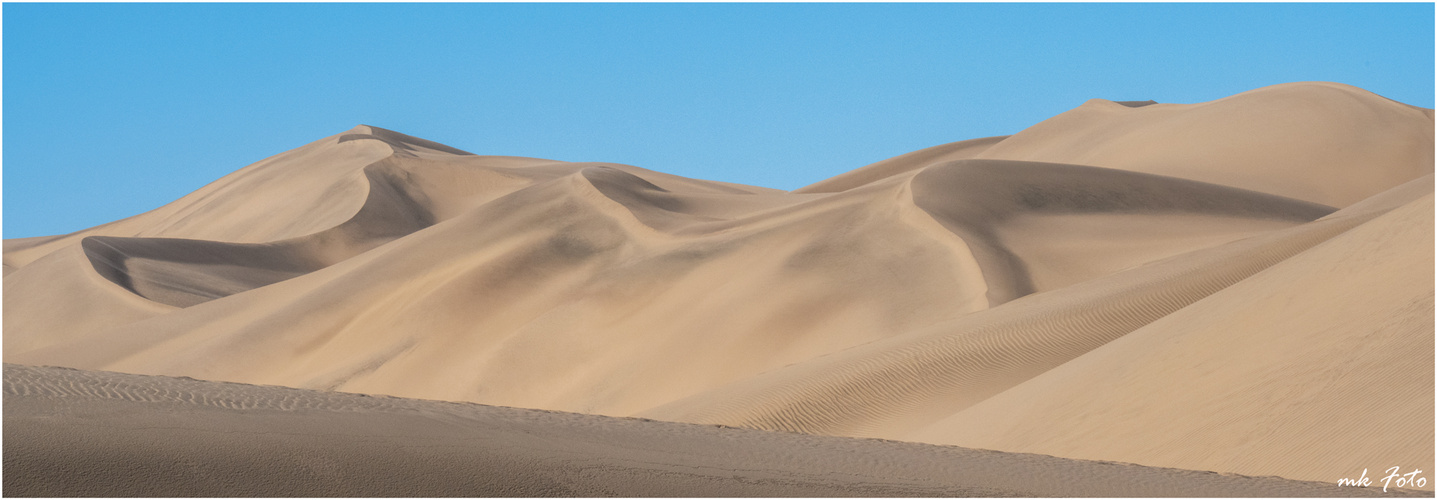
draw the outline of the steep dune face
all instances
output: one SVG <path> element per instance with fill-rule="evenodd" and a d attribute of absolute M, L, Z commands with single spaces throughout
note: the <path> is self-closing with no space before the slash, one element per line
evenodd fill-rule
<path fill-rule="evenodd" d="M 164 207 L 116 222 L 62 236 L 5 241 L 6 345 L 38 347 L 81 337 L 169 310 L 166 306 L 184 307 L 284 280 L 333 264 L 431 224 L 438 212 L 457 209 L 421 196 L 434 185 L 471 187 L 467 194 L 492 197 L 517 185 L 471 168 L 456 176 L 451 170 L 432 169 L 436 175 L 413 175 L 391 160 L 422 162 L 424 157 L 460 158 L 508 167 L 549 163 L 544 160 L 471 156 L 445 146 L 426 147 L 430 142 L 367 126 L 272 157 L 240 170 Z M 59 255 L 73 263 L 82 255 L 94 271 L 72 279 L 54 279 L 63 275 L 76 275 L 76 270 L 55 270 L 56 264 L 34 264 Z M 53 311 L 83 311 L 72 315 L 55 315 Z M 453 196 L 450 204 L 468 201 L 465 197 Z M 133 295 L 148 299 L 136 304 Z M 403 140 L 415 145 L 396 147 Z"/>
<path fill-rule="evenodd" d="M 652 418 L 835 435 L 898 438 L 1039 375 L 1182 308 L 1351 227 L 1356 222 L 1344 219 L 1297 227 L 1196 252 L 1047 293 L 1029 296 L 994 308 L 883 341 L 875 342 L 792 366 L 643 413 Z"/>
<path fill-rule="evenodd" d="M 1012 136 L 958 141 L 887 160 L 791 192 L 678 177 L 625 165 L 477 155 L 384 129 L 362 126 L 259 162 L 157 210 L 69 235 L 5 241 L 4 354 L 6 362 L 388 395 L 846 436 L 881 437 L 1328 481 L 1373 468 L 1431 466 L 1431 388 L 1432 114 L 1337 84 L 1292 84 L 1194 105 L 1092 102 Z M 1419 396 L 1393 403 L 1356 390 L 1402 374 L 1399 389 Z M 1342 446 L 1350 460 L 1328 460 Z"/>
<path fill-rule="evenodd" d="M 919 441 L 1186 468 L 1325 480 L 1401 466 L 1403 473 L 1433 468 L 1433 290 L 1426 278 L 1433 274 L 1433 207 L 1429 181 L 1427 195 L 1282 262 L 1250 278 L 910 436 Z"/>
<path fill-rule="evenodd" d="M 1130 107 L 1099 99 L 1035 125 L 978 154 L 977 158 L 1073 163 L 1151 173 L 1232 186 L 1339 207 L 1346 206 L 1398 184 L 1428 174 L 1433 161 L 1434 135 L 1431 111 L 1395 102 L 1354 87 L 1332 83 L 1308 82 L 1271 86 L 1201 104 L 1158 104 Z"/>
<path fill-rule="evenodd" d="M 494 196 L 517 187 L 523 182 L 482 169 L 471 169 L 461 173 L 416 171 L 404 165 L 398 157 L 390 157 L 362 168 L 369 189 L 363 205 L 351 217 L 333 228 L 309 235 L 265 243 L 234 243 L 192 239 L 91 236 L 80 241 L 96 271 L 121 287 L 153 301 L 183 307 L 268 285 L 322 268 L 434 224 L 442 214 L 462 211 L 440 205 L 461 205 L 475 197 Z M 422 186 L 446 183 L 463 184 L 467 182 L 485 187 L 437 199 L 429 195 Z M 341 136 L 341 140 L 356 140 L 352 134 Z"/>
<path fill-rule="evenodd" d="M 1211 246 L 1245 236 L 1316 219 L 1331 212 L 1328 207 L 1248 191 L 1166 177 L 1084 166 L 991 160 L 962 160 L 926 168 L 911 179 L 915 203 L 974 247 L 988 283 L 990 304 L 998 304 L 1038 291 L 1059 288 L 1190 249 Z M 1105 254 L 1054 251 L 1055 244 L 1068 248 L 1102 245 L 1094 239 L 1112 246 Z M 1180 221 L 1184 227 L 1180 241 L 1158 235 Z M 1102 218 L 1085 225 L 1085 218 Z"/>
<path fill-rule="evenodd" d="M 18 268 L 50 252 L 89 236 L 158 237 L 205 239 L 226 242 L 259 243 L 306 235 L 336 226 L 352 215 L 363 204 L 365 189 L 359 172 L 367 165 L 394 153 L 391 147 L 380 141 L 339 141 L 340 136 L 357 133 L 368 133 L 372 127 L 360 126 L 344 134 L 329 137 L 266 159 L 239 170 L 171 203 L 150 212 L 63 236 L 5 241 L 4 258 L 7 266 Z"/>

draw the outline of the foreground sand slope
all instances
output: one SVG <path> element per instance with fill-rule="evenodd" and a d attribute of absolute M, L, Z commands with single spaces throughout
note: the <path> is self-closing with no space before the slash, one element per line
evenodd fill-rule
<path fill-rule="evenodd" d="M 76 370 L 6 365 L 4 371 L 4 489 L 7 496 L 659 496 L 1413 496 L 1421 492 L 1336 487 L 1330 484 L 1231 475 L 887 441 L 823 437 L 598 416 Z"/>

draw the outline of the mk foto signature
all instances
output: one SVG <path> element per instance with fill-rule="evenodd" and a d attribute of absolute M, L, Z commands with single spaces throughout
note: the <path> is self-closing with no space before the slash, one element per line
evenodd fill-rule
<path fill-rule="evenodd" d="M 1384 493 L 1389 486 L 1395 487 L 1424 487 L 1427 481 L 1425 477 L 1419 476 L 1422 471 L 1417 469 L 1405 474 L 1400 474 L 1400 467 L 1395 466 L 1386 470 L 1387 476 L 1381 479 Z M 1371 484 L 1371 480 L 1367 476 L 1367 469 L 1364 469 L 1358 479 L 1342 478 L 1337 482 L 1338 486 L 1353 486 L 1366 487 Z"/>

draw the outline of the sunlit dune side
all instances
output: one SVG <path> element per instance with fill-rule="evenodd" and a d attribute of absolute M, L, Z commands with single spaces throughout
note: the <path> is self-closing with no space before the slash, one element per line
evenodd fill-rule
<path fill-rule="evenodd" d="M 11 268 L 21 267 L 57 249 L 89 236 L 160 237 L 204 239 L 224 242 L 259 243 L 297 237 L 325 230 L 340 224 L 360 208 L 365 198 L 365 184 L 361 172 L 365 166 L 393 154 L 393 150 L 381 141 L 338 141 L 342 135 L 369 132 L 370 127 L 360 126 L 344 134 L 328 137 L 293 150 L 276 155 L 239 170 L 156 210 L 67 235 L 9 240 L 5 241 L 4 262 Z"/>
<path fill-rule="evenodd" d="M 526 478 L 515 491 L 458 478 L 461 471 L 415 449 L 404 452 L 466 487 L 500 493 L 660 494 L 669 480 L 735 494 L 827 495 L 912 466 L 928 471 L 859 494 L 1199 494 L 1158 481 L 1152 490 L 1025 488 L 1016 483 L 942 482 L 948 466 L 895 456 L 974 452 L 928 446 L 874 451 L 856 441 L 764 432 L 893 439 L 1332 483 L 1369 470 L 1433 468 L 1432 113 L 1337 83 L 1277 85 L 1197 105 L 1095 100 L 1015 134 L 943 144 L 862 167 L 791 192 L 669 175 L 629 165 L 478 155 L 377 127 L 361 126 L 255 163 L 156 210 L 72 234 L 4 241 L 4 362 L 288 387 L 268 388 L 6 366 L 6 433 L 7 494 L 12 449 L 47 466 L 84 458 L 87 438 L 123 464 L 131 442 L 83 433 L 75 410 L 110 415 L 142 436 L 144 419 L 169 419 L 189 434 L 153 445 L 155 454 L 239 445 L 215 463 L 296 470 L 291 486 L 307 493 L 372 491 L 340 482 L 305 491 L 300 478 L 330 466 L 293 457 L 354 451 L 316 436 L 271 459 L 239 439 L 213 435 L 170 409 L 253 430 L 270 425 L 312 430 L 330 418 L 350 436 L 446 441 L 510 436 L 516 450 L 532 444 L 505 427 L 427 432 L 430 419 L 559 418 L 553 444 L 617 425 L 677 432 L 679 441 L 644 441 L 642 453 L 602 467 L 648 478 L 631 486 L 585 474 L 551 444 L 502 458 L 467 449 L 445 457 L 482 460 Z M 854 465 L 824 451 L 802 471 L 764 472 L 757 490 L 725 480 L 733 464 L 670 451 L 716 447 L 706 439 L 736 440 L 723 461 L 783 448 L 776 442 L 823 443 L 887 457 Z M 344 395 L 334 391 L 582 413 L 586 416 L 462 406 L 478 413 L 435 417 L 459 406 Z M 365 458 L 339 467 L 355 478 L 401 462 L 366 447 Z M 263 401 L 392 402 L 370 413 Z M 216 404 L 205 391 L 239 391 L 259 403 Z M 123 394 L 172 391 L 189 400 L 136 400 Z M 628 453 L 603 440 L 590 457 Z M 599 419 L 596 415 L 649 418 L 689 424 Z M 173 491 L 227 491 L 173 481 Z M 56 384 L 90 387 L 81 400 Z M 562 472 L 524 475 L 535 462 Z M 93 388 L 135 384 L 113 395 Z M 49 451 L 37 439 L 68 443 Z M 35 433 L 12 441 L 12 427 Z"/>
<path fill-rule="evenodd" d="M 488 189 L 471 190 L 482 195 L 518 184 L 477 171 L 436 179 L 413 175 L 385 160 L 403 153 L 407 161 L 417 162 L 430 155 L 450 156 L 456 151 L 446 147 L 395 149 L 388 144 L 402 138 L 422 145 L 430 142 L 362 125 L 353 130 L 256 163 L 154 211 L 69 235 L 5 241 L 5 295 L 7 348 L 19 351 L 64 341 L 172 311 L 171 306 L 183 307 L 277 282 L 330 265 L 426 226 L 439 211 L 455 209 L 428 198 L 414 199 L 419 190 L 455 185 L 481 185 Z M 533 165 L 547 160 L 485 157 L 486 163 L 504 165 Z M 77 314 L 50 314 L 59 311 L 73 311 Z M 149 300 L 133 301 L 133 295 Z"/>
<path fill-rule="evenodd" d="M 642 413 L 649 418 L 837 435 L 881 437 L 897 439 L 1069 361 L 1220 290 L 1360 223 L 1361 217 L 1320 221 L 1197 251 L 1053 291 L 1032 295 L 975 314 L 787 367 Z"/>
<path fill-rule="evenodd" d="M 13 272 L 3 277 L 4 349 L 7 361 L 15 353 L 25 352 L 51 345 L 67 343 L 120 326 L 178 311 L 177 307 L 152 301 L 123 289 L 96 272 L 83 248 L 77 244 L 61 247 L 22 267 L 23 272 Z"/>
<path fill-rule="evenodd" d="M 492 201 L 391 244 L 309 274 L 77 340 L 26 351 L 7 349 L 11 360 L 138 371 L 536 407 L 625 414 L 765 370 L 987 306 L 977 268 L 961 254 L 962 242 L 923 217 L 889 205 L 901 185 L 774 208 L 757 199 L 752 213 L 724 213 L 707 206 L 716 193 L 683 193 L 611 166 L 572 163 L 556 176 Z M 28 340 L 22 332 L 6 342 Z"/>
<path fill-rule="evenodd" d="M 913 202 L 970 245 L 984 273 L 990 303 L 995 305 L 1036 292 L 1056 289 L 1196 248 L 1203 248 L 1317 219 L 1332 212 L 1330 207 L 1250 191 L 1168 177 L 1086 166 L 995 160 L 962 160 L 928 167 L 911 179 Z M 1182 226 L 1178 235 L 1167 229 Z"/>
<path fill-rule="evenodd" d="M 1133 108 L 1099 98 L 1019 132 L 978 154 L 976 158 L 1039 161 L 1100 166 L 1183 178 L 1254 190 L 1338 207 L 1342 207 L 1432 171 L 1434 130 L 1432 110 L 1402 104 L 1349 85 L 1321 82 L 1304 82 L 1271 86 L 1204 103 L 1190 104 L 1160 103 Z"/>
<path fill-rule="evenodd" d="M 1433 288 L 1425 278 L 1433 275 L 1433 200 L 1430 177 L 1423 180 L 1427 194 L 1093 351 L 907 437 L 919 441 L 1206 470 L 1269 474 L 1325 482 L 1400 465 L 1402 472 L 1433 470 Z"/>
<path fill-rule="evenodd" d="M 1338 487 L 1332 484 L 1159 468 L 888 441 L 825 437 L 567 413 L 54 368 L 6 365 L 4 371 L 4 489 L 7 496 L 691 496 L 881 496 L 1422 496 L 1425 492 Z"/>
<path fill-rule="evenodd" d="M 796 189 L 791 193 L 824 193 L 839 192 L 931 166 L 956 160 L 972 158 L 1008 137 L 1007 135 L 961 141 L 932 147 L 884 160 L 840 174 L 831 178 Z"/>
<path fill-rule="evenodd" d="M 1238 471 L 1326 481 L 1394 465 L 1432 471 L 1432 287 L 1419 277 L 1432 275 L 1432 179 L 1430 174 L 1314 222 L 1202 250 L 1015 301 L 953 321 L 808 361 L 640 413 L 651 418 L 833 435 L 877 437 L 1207 470 Z"/>

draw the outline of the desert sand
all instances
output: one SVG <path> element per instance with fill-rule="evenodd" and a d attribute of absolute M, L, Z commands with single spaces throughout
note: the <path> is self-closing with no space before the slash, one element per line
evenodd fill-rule
<path fill-rule="evenodd" d="M 1152 467 L 879 440 L 826 437 L 569 413 L 56 368 L 5 365 L 4 494 L 26 496 L 251 496 L 693 496 L 1189 496 L 1431 496 L 1419 490 L 1341 488 L 1331 484 Z"/>
<path fill-rule="evenodd" d="M 365 124 L 251 165 L 156 210 L 73 234 L 4 241 L 5 491 L 61 494 L 82 468 L 92 494 L 413 494 L 1239 496 L 1373 494 L 1373 489 L 1334 488 L 1340 478 L 1422 469 L 1428 494 L 1434 488 L 1433 112 L 1335 83 L 1293 83 L 1196 104 L 1093 100 L 1013 135 L 959 140 L 848 171 L 791 192 L 673 176 L 627 165 L 479 155 Z M 452 458 L 499 472 L 479 479 Z M 167 422 L 163 438 L 145 422 Z M 272 485 L 247 484 L 278 473 Z"/>

